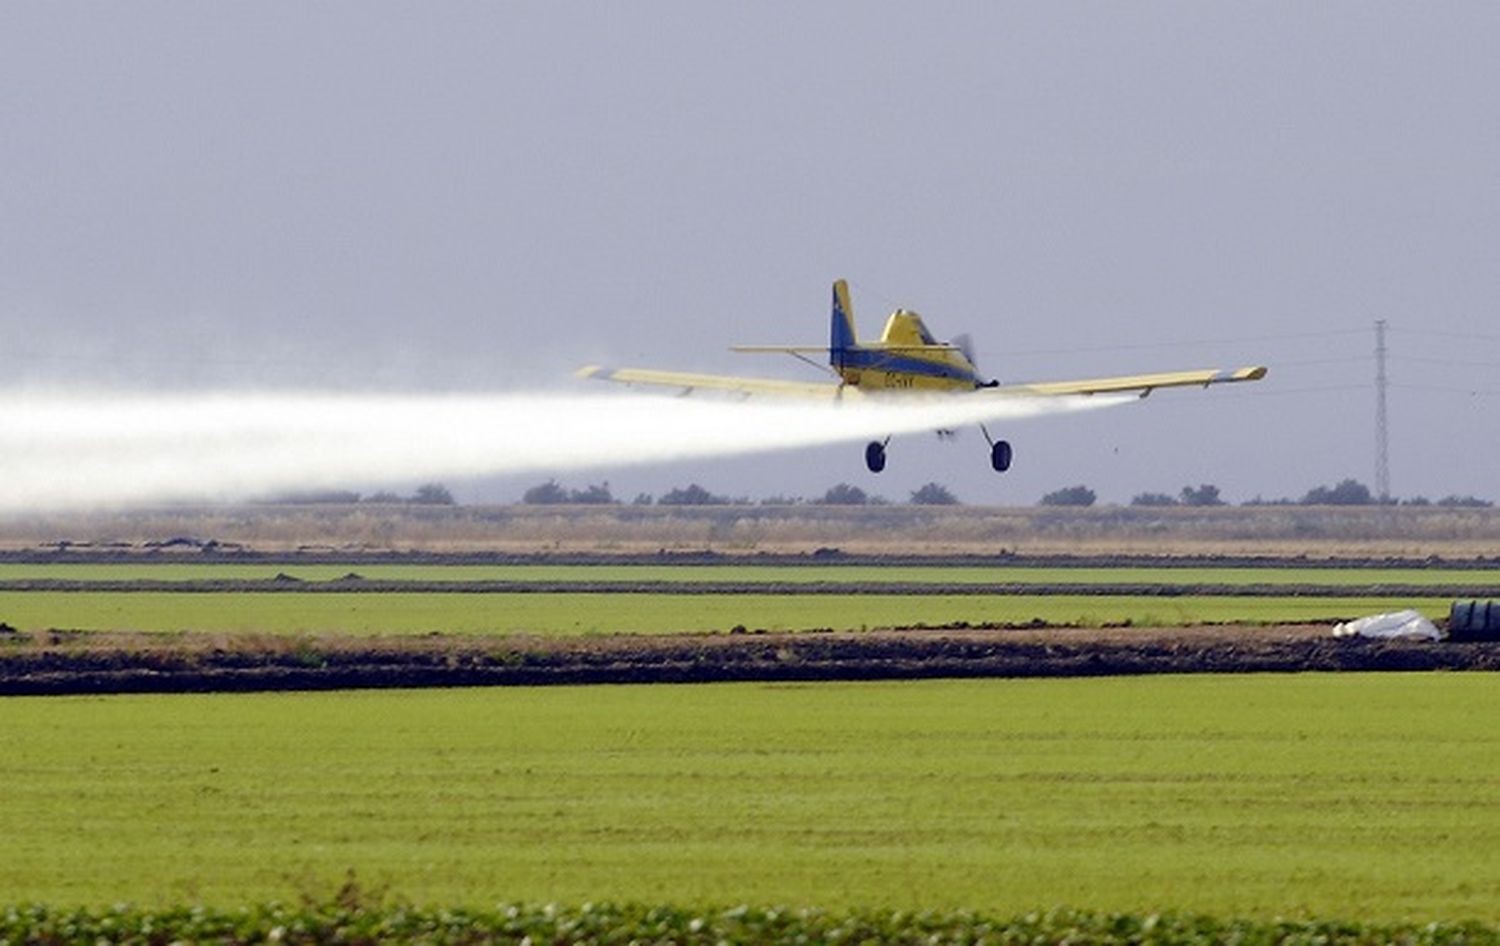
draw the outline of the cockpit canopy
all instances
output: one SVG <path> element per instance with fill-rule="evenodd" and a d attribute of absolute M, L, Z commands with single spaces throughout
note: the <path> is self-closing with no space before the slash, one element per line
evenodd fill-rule
<path fill-rule="evenodd" d="M 881 341 L 887 344 L 907 346 L 939 344 L 930 333 L 917 313 L 903 309 L 897 309 L 888 319 L 883 331 Z"/>

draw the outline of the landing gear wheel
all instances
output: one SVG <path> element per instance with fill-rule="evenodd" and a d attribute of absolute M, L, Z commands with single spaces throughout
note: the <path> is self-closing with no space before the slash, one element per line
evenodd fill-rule
<path fill-rule="evenodd" d="M 993 469 L 997 472 L 1005 472 L 1010 468 L 1012 460 L 1012 447 L 1007 441 L 1001 440 L 994 443 L 991 449 L 991 461 Z"/>
<path fill-rule="evenodd" d="M 886 455 L 884 443 L 876 442 L 871 442 L 866 446 L 865 458 L 868 469 L 873 473 L 880 473 L 886 467 Z"/>

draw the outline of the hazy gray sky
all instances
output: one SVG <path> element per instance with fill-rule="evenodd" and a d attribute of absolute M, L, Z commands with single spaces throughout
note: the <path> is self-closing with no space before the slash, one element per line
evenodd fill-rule
<path fill-rule="evenodd" d="M 0 340 L 14 384 L 459 390 L 569 387 L 572 367 L 591 361 L 814 378 L 799 364 L 727 354 L 731 342 L 823 342 L 831 280 L 848 277 L 860 330 L 871 335 L 897 304 L 920 310 L 938 335 L 973 334 L 984 369 L 1007 381 L 1264 362 L 1273 374 L 1257 387 L 1160 393 L 1138 405 L 1017 425 L 1013 472 L 991 474 L 980 436 L 897 438 L 886 474 L 868 475 L 856 446 L 568 477 L 568 486 L 605 478 L 624 497 L 697 481 L 719 492 L 817 494 L 841 479 L 895 498 L 936 479 L 972 503 L 1030 502 L 1053 487 L 1086 482 L 1106 501 L 1212 481 L 1232 500 L 1294 494 L 1348 476 L 1373 482 L 1373 320 L 1391 322 L 1391 472 L 1397 495 L 1476 493 L 1500 500 L 1500 111 L 1500 5 L 1489 3 L 1063 3 L 207 4 L 9 3 L 0 8 Z M 454 485 L 461 498 L 514 498 L 532 478 Z"/>

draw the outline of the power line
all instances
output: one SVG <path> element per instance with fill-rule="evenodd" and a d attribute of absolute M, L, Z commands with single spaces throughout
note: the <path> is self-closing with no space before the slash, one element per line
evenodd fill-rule
<path fill-rule="evenodd" d="M 1423 356 L 1395 355 L 1396 360 L 1418 362 L 1432 364 L 1463 367 L 1475 367 L 1500 369 L 1500 362 L 1491 362 L 1455 359 L 1438 358 Z"/>
<path fill-rule="evenodd" d="M 1394 388 L 1435 392 L 1462 394 L 1472 396 L 1495 396 L 1500 395 L 1500 389 L 1468 388 L 1440 385 L 1401 383 L 1393 382 L 1389 385 Z"/>
<path fill-rule="evenodd" d="M 1236 337 L 1211 339 L 1201 339 L 1148 343 L 1137 343 L 1046 349 L 991 351 L 982 351 L 982 355 L 1011 356 L 1049 355 L 1136 350 L 1146 350 L 1224 344 L 1237 344 L 1272 341 L 1335 337 L 1363 334 L 1364 329 L 1351 329 Z"/>
<path fill-rule="evenodd" d="M 1500 335 L 1483 333 L 1476 333 L 1458 332 L 1430 329 L 1419 330 L 1411 329 L 1392 329 L 1391 331 L 1404 335 L 1425 336 L 1435 336 L 1474 340 L 1495 341 L 1500 342 Z"/>
<path fill-rule="evenodd" d="M 1372 355 L 1360 355 L 1354 356 L 1314 359 L 1268 362 L 1272 367 L 1278 370 L 1283 368 L 1352 363 L 1365 363 L 1372 360 Z"/>

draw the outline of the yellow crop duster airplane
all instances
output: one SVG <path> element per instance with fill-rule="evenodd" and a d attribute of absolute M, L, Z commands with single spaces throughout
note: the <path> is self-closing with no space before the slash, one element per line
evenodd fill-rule
<path fill-rule="evenodd" d="M 979 375 L 968 338 L 962 335 L 947 343 L 935 340 L 918 314 L 901 308 L 890 314 L 879 342 L 862 343 L 857 340 L 846 281 L 838 280 L 833 285 L 830 343 L 826 348 L 802 346 L 733 346 L 735 352 L 789 354 L 823 369 L 807 355 L 826 355 L 835 381 L 818 383 L 590 365 L 579 370 L 579 377 L 624 383 L 679 388 L 684 394 L 699 390 L 729 391 L 749 396 L 771 396 L 828 400 L 854 396 L 895 397 L 915 392 L 981 397 L 1027 396 L 1034 397 L 1138 392 L 1142 398 L 1157 388 L 1208 385 L 1259 380 L 1266 375 L 1266 367 L 1258 366 L 1227 370 L 1206 369 L 1092 379 L 1002 385 Z M 992 468 L 1001 473 L 1010 468 L 1013 453 L 1009 442 L 995 439 L 980 425 L 991 451 Z M 865 456 L 869 471 L 880 472 L 886 466 L 886 440 L 868 443 Z"/>

